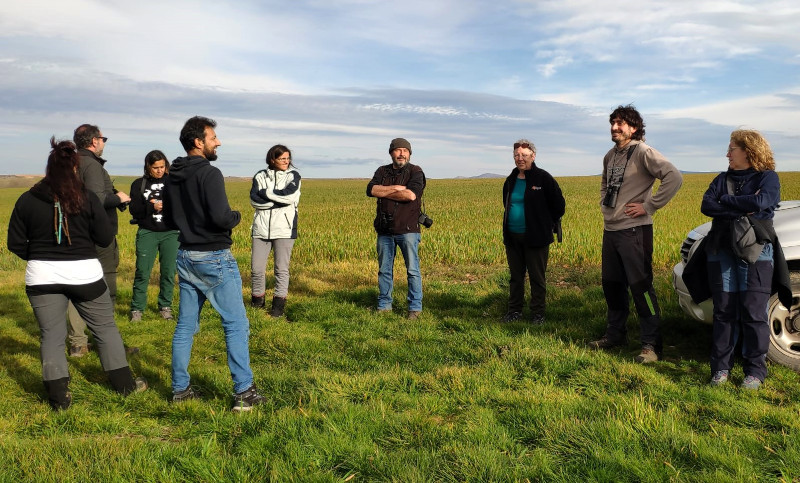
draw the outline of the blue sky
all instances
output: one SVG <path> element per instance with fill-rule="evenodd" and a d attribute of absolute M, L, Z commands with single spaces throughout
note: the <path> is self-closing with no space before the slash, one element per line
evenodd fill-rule
<path fill-rule="evenodd" d="M 109 139 L 104 156 L 111 174 L 139 174 L 145 153 L 160 148 L 172 158 L 183 154 L 177 139 L 183 122 L 196 113 L 218 120 L 219 166 L 226 176 L 250 176 L 263 166 L 267 149 L 278 142 L 289 146 L 303 177 L 370 177 L 377 166 L 389 162 L 387 148 L 392 137 L 407 137 L 413 145 L 412 160 L 434 178 L 509 172 L 513 167 L 511 144 L 521 136 L 537 144 L 537 164 L 557 176 L 598 174 L 603 154 L 611 147 L 607 114 L 619 104 L 634 103 L 646 119 L 646 140 L 684 171 L 720 171 L 727 168 L 725 156 L 730 131 L 740 127 L 762 130 L 773 146 L 779 171 L 800 171 L 800 5 L 795 1 L 503 1 L 412 0 L 385 2 L 362 0 L 312 1 L 205 1 L 29 0 L 4 7 L 0 23 L 0 138 L 6 150 L 0 161 L 0 174 L 43 174 L 50 135 L 68 139 L 76 126 L 85 122 L 99 125 Z"/>

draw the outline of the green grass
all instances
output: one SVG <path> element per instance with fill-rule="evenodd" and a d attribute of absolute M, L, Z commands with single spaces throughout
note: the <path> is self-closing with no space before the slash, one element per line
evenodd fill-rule
<path fill-rule="evenodd" d="M 365 196 L 366 180 L 304 181 L 300 212 L 300 236 L 294 248 L 287 322 L 248 307 L 251 324 L 251 360 L 257 383 L 269 402 L 248 415 L 230 413 L 231 387 L 219 317 L 207 307 L 196 337 L 190 371 L 204 398 L 179 405 L 170 405 L 170 353 L 173 324 L 160 320 L 156 311 L 156 272 L 151 281 L 148 312 L 140 325 L 126 322 L 134 267 L 134 227 L 121 215 L 121 252 L 117 320 L 125 342 L 142 350 L 129 360 L 135 373 L 149 378 L 151 390 L 122 399 L 107 384 L 96 354 L 70 361 L 74 404 L 67 412 L 51 413 L 42 388 L 37 325 L 24 294 L 24 263 L 0 247 L 0 392 L 0 480 L 225 481 L 243 480 L 318 481 L 798 481 L 800 473 L 800 375 L 774 364 L 763 390 L 752 394 L 732 386 L 716 389 L 708 387 L 710 329 L 684 317 L 670 286 L 671 266 L 678 261 L 678 247 L 690 228 L 708 220 L 699 213 L 699 200 L 712 175 L 687 175 L 681 193 L 655 217 L 656 287 L 664 312 L 665 361 L 645 367 L 633 364 L 637 344 L 609 352 L 590 352 L 584 343 L 604 331 L 605 304 L 599 282 L 601 229 L 597 177 L 560 178 L 567 201 L 564 244 L 551 247 L 547 323 L 541 326 L 497 323 L 505 310 L 508 285 L 500 228 L 502 180 L 430 180 L 425 200 L 435 225 L 424 232 L 421 247 L 425 310 L 418 322 L 405 320 L 405 273 L 398 259 L 394 314 L 372 312 L 377 296 L 373 201 Z M 252 211 L 247 200 L 249 182 L 230 180 L 227 187 L 231 203 L 243 213 L 243 223 L 234 231 L 234 252 L 242 272 L 244 297 L 249 300 L 249 229 Z M 0 233 L 5 236 L 9 213 L 22 188 L 0 188 Z M 800 198 L 800 173 L 781 173 L 784 199 Z M 631 341 L 637 340 L 638 327 L 630 318 Z M 120 188 L 131 180 L 118 178 Z"/>

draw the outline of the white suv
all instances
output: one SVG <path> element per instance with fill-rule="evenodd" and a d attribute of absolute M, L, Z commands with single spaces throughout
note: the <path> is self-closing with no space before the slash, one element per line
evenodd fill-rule
<path fill-rule="evenodd" d="M 768 319 L 770 326 L 770 344 L 767 356 L 771 361 L 783 365 L 800 372 L 800 200 L 781 202 L 775 213 L 773 223 L 789 267 L 793 293 L 792 306 L 788 309 L 779 302 L 776 293 L 771 296 L 768 308 Z M 685 264 L 694 254 L 698 241 L 707 235 L 712 225 L 708 222 L 690 231 L 681 248 L 681 261 L 673 268 L 673 285 L 678 297 L 680 306 L 688 315 L 701 322 L 712 323 L 713 307 L 710 298 L 699 304 L 694 303 L 682 279 Z"/>

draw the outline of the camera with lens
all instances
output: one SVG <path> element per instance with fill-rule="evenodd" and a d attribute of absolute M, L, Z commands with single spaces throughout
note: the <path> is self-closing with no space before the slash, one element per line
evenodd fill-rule
<path fill-rule="evenodd" d="M 379 215 L 378 224 L 378 231 L 381 233 L 391 233 L 393 229 L 394 222 L 393 218 L 393 214 L 381 211 Z"/>
<path fill-rule="evenodd" d="M 610 208 L 615 208 L 620 187 L 617 185 L 608 185 L 606 191 L 602 204 Z"/>
<path fill-rule="evenodd" d="M 130 201 L 126 201 L 118 205 L 117 208 L 120 212 L 124 212 L 128 207 L 130 203 Z"/>
<path fill-rule="evenodd" d="M 433 219 L 429 217 L 426 213 L 422 212 L 421 213 L 418 219 L 418 223 L 426 228 L 430 228 L 431 227 L 433 223 Z"/>

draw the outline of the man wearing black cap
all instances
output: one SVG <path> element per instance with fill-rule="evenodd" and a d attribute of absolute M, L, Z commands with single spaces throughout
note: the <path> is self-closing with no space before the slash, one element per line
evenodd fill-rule
<path fill-rule="evenodd" d="M 393 163 L 378 168 L 367 187 L 367 196 L 377 198 L 376 218 L 373 223 L 377 233 L 377 250 L 379 266 L 378 280 L 379 292 L 377 308 L 378 312 L 388 312 L 392 311 L 393 270 L 396 248 L 399 247 L 403 255 L 407 270 L 408 290 L 408 319 L 417 319 L 422 311 L 422 285 L 419 265 L 418 246 L 420 242 L 420 228 L 418 223 L 421 212 L 421 200 L 426 183 L 425 175 L 420 167 L 410 163 L 411 145 L 405 138 L 396 138 L 390 142 L 389 152 Z"/>

